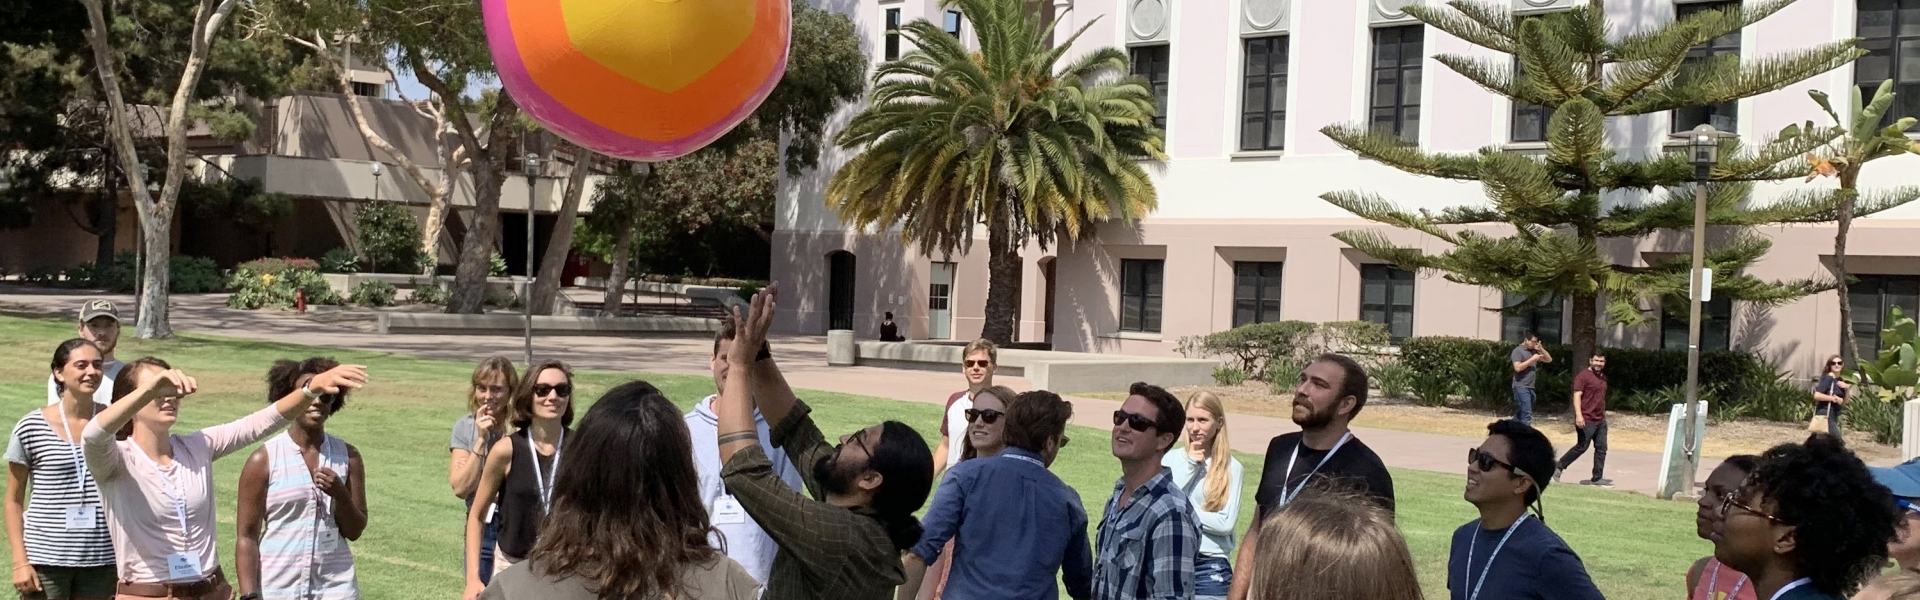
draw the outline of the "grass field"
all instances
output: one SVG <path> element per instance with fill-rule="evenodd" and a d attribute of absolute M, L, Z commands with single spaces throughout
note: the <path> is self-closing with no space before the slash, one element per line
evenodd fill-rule
<path fill-rule="evenodd" d="M 199 379 L 203 390 L 184 404 L 178 429 L 184 432 L 236 418 L 264 404 L 264 374 L 273 359 L 327 355 L 348 363 L 368 364 L 372 380 L 330 424 L 330 432 L 359 447 L 367 465 L 371 526 L 353 547 L 363 596 L 375 599 L 457 598 L 461 587 L 460 558 L 462 503 L 446 487 L 446 443 L 451 425 L 462 413 L 470 363 L 418 359 L 395 354 L 318 348 L 187 334 L 166 341 L 123 340 L 116 354 L 123 360 L 155 354 Z M 1581 488 L 1570 484 L 1553 486 L 1547 495 L 1547 518 L 1584 560 L 1606 597 L 1618 600 L 1671 598 L 1681 593 L 1686 566 L 1711 548 L 1693 535 L 1693 505 L 1654 500 L 1638 495 Z M 1447 598 L 1445 564 L 1451 531 L 1476 515 L 1461 498 L 1462 474 L 1394 469 L 1399 523 L 1412 548 L 1428 598 Z M 0 316 L 0 419 L 11 420 L 44 403 L 48 360 L 54 347 L 73 332 L 69 323 Z M 904 420 L 931 435 L 940 416 L 937 405 L 802 390 L 823 430 L 831 437 L 886 419 Z M 1107 431 L 1076 427 L 1068 433 L 1073 441 L 1052 468 L 1080 493 L 1095 524 L 1118 474 L 1118 462 L 1108 453 Z M 588 371 L 575 375 L 582 403 L 614 385 L 635 378 L 650 380 L 685 408 L 712 392 L 711 380 L 699 377 Z M 222 562 L 231 573 L 235 490 L 243 452 L 216 465 Z M 1261 456 L 1239 455 L 1250 475 L 1261 471 Z M 1248 480 L 1242 506 L 1251 507 L 1255 480 Z M 1251 510 L 1242 511 L 1241 531 L 1251 519 Z M 517 347 L 500 350 L 517 356 Z"/>

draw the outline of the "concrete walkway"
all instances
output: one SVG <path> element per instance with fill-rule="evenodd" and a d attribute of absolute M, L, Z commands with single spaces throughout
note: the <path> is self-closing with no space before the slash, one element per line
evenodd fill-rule
<path fill-rule="evenodd" d="M 302 316 L 280 311 L 241 311 L 224 308 L 224 295 L 175 295 L 170 315 L 175 330 L 296 344 L 391 352 L 442 359 L 472 361 L 494 354 L 521 357 L 523 342 L 520 336 L 478 335 L 383 336 L 345 324 L 328 322 L 328 313 Z M 938 404 L 964 385 L 957 372 L 951 375 L 870 367 L 827 367 L 825 337 L 776 335 L 771 344 L 792 387 Z M 702 335 L 639 337 L 583 336 L 536 337 L 535 356 L 561 356 L 577 368 L 707 375 L 712 338 Z M 1478 445 L 1482 439 L 1361 427 L 1354 432 L 1390 466 L 1465 475 L 1465 449 Z M 86 298 L 107 297 L 131 313 L 131 295 L 77 295 L 68 290 L 49 290 L 0 284 L 0 310 L 70 315 Z M 1607 472 L 1617 488 L 1651 495 L 1658 486 L 1659 455 L 1615 450 L 1609 454 Z M 1271 437 L 1299 430 L 1290 420 L 1254 415 L 1234 415 L 1234 450 L 1263 455 Z M 1075 406 L 1075 424 L 1101 429 L 1111 429 L 1110 416 L 1120 405 L 1116 401 L 1070 397 Z M 1590 453 L 1568 469 L 1567 485 L 1590 471 Z M 1025 378 L 998 377 L 995 382 L 1021 392 L 1029 389 Z M 1702 480 L 1719 462 L 1709 458 L 1698 475 Z M 127 313 L 127 335 L 132 335 L 132 315 Z M 1358 424 L 1366 424 L 1364 411 Z"/>

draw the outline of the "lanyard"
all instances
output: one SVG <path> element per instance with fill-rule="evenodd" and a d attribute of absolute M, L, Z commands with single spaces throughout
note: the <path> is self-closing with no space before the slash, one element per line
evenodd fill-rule
<path fill-rule="evenodd" d="M 1489 575 L 1493 563 L 1510 538 L 1531 515 L 1524 512 L 1521 517 L 1503 534 L 1499 542 L 1494 549 L 1483 567 L 1479 582 L 1473 585 L 1468 600 L 1477 600 L 1486 579 Z M 1471 577 L 1471 563 L 1478 536 L 1478 531 L 1474 531 L 1470 539 L 1469 553 L 1466 559 L 1465 577 Z"/>
<path fill-rule="evenodd" d="M 72 444 L 69 448 L 76 465 L 77 490 L 84 494 L 86 483 L 90 479 L 84 454 L 81 448 L 80 439 L 72 439 Z M 56 411 L 60 418 L 61 432 L 69 435 L 73 435 L 68 424 L 68 420 L 63 407 Z M 92 405 L 92 399 L 87 399 L 91 409 L 89 420 L 91 420 L 92 412 L 97 409 L 97 405 Z"/>
<path fill-rule="evenodd" d="M 189 537 L 188 523 L 186 505 L 186 491 L 180 488 L 176 488 L 173 480 L 164 472 L 160 468 L 156 461 L 146 456 L 145 451 L 136 448 L 133 453 L 148 465 L 159 478 L 162 484 L 162 492 L 167 495 L 174 505 L 183 540 Z M 175 466 L 177 471 L 180 464 L 176 461 Z"/>
<path fill-rule="evenodd" d="M 1000 455 L 1004 457 L 1023 461 L 1045 469 L 1046 465 L 1040 460 L 1027 456 L 1009 453 Z"/>
<path fill-rule="evenodd" d="M 1792 582 L 1781 588 L 1769 600 L 1777 600 L 1781 598 L 1790 591 L 1801 586 L 1812 584 L 1811 578 L 1802 578 Z"/>
<path fill-rule="evenodd" d="M 531 459 L 542 504 L 542 512 L 546 513 L 550 504 L 553 483 L 546 478 L 540 465 L 538 450 L 529 432 L 528 439 L 528 446 L 533 455 Z M 566 430 L 563 427 L 554 446 L 553 465 L 557 478 L 557 471 L 562 455 Z"/>
<path fill-rule="evenodd" d="M 1739 592 L 1749 580 L 1749 576 L 1743 573 L 1742 576 L 1732 589 L 1727 594 L 1726 598 L 1730 600 L 1736 597 Z M 1709 594 L 1718 590 L 1717 583 L 1721 565 L 1716 559 L 1713 560 L 1715 568 L 1710 580 L 1708 590 Z"/>
<path fill-rule="evenodd" d="M 1296 445 L 1287 464 L 1287 469 L 1283 478 L 1279 506 L 1284 507 L 1304 489 L 1311 478 L 1316 473 L 1354 436 L 1348 430 L 1336 444 L 1300 481 L 1290 492 L 1285 488 L 1286 482 L 1292 480 L 1291 475 L 1294 465 L 1298 458 L 1300 449 L 1304 444 L 1304 435 Z"/>

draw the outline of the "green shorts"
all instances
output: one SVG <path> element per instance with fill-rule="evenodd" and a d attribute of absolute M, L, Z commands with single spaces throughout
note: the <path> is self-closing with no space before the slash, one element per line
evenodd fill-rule
<path fill-rule="evenodd" d="M 112 565 L 93 567 L 64 567 L 35 565 L 34 569 L 38 575 L 41 587 L 41 593 L 22 595 L 22 599 L 35 600 L 41 599 L 54 600 L 66 600 L 72 598 L 112 598 L 116 595 L 118 578 L 116 567 Z"/>

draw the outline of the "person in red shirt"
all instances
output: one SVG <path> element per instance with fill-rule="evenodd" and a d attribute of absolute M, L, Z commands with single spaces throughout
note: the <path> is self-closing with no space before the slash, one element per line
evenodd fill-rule
<path fill-rule="evenodd" d="M 1611 480 L 1604 478 L 1603 473 L 1608 450 L 1605 400 L 1608 386 L 1604 370 L 1607 357 L 1597 352 L 1589 360 L 1589 368 L 1576 373 L 1572 386 L 1577 430 L 1577 443 L 1559 460 L 1555 475 L 1557 481 L 1562 472 L 1587 451 L 1590 443 L 1594 449 L 1592 479 L 1579 481 L 1581 485 L 1611 486 Z"/>

